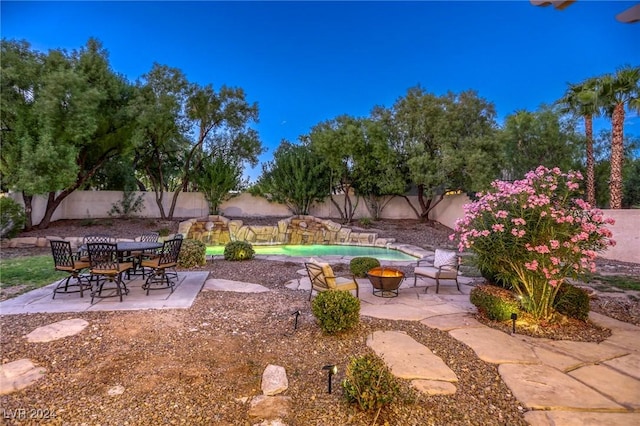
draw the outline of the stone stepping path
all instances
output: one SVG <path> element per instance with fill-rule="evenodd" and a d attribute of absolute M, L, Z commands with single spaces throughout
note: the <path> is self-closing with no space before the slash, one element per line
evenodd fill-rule
<path fill-rule="evenodd" d="M 395 376 L 405 379 L 411 380 L 412 385 L 420 391 L 430 395 L 445 394 L 453 394 L 456 390 L 454 383 L 458 382 L 457 376 L 444 362 L 441 358 L 432 353 L 430 349 L 416 341 L 405 333 L 393 331 L 376 331 L 367 338 L 367 345 L 373 349 L 376 354 L 382 358 Z"/>
<path fill-rule="evenodd" d="M 46 372 L 46 368 L 35 366 L 31 360 L 26 358 L 10 362 L 0 365 L 0 395 L 6 395 L 25 388 L 44 376 Z"/>
<path fill-rule="evenodd" d="M 266 287 L 258 284 L 248 283 L 237 281 L 222 279 L 209 279 L 205 281 L 202 291 L 227 291 L 245 293 L 261 293 L 271 291 Z"/>
<path fill-rule="evenodd" d="M 86 328 L 89 324 L 86 320 L 80 319 L 70 319 L 61 321 L 37 328 L 28 334 L 26 335 L 27 341 L 32 343 L 37 342 L 48 342 L 77 334 Z"/>

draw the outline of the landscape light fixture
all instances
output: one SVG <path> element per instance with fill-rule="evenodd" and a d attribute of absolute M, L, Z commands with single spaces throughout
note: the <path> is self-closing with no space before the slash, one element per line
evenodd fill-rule
<path fill-rule="evenodd" d="M 337 374 L 337 366 L 335 365 L 326 365 L 322 367 L 323 370 L 327 370 L 328 372 L 328 393 L 331 394 L 332 392 L 332 376 L 336 374 Z"/>
<path fill-rule="evenodd" d="M 517 319 L 517 315 L 516 313 L 512 313 L 511 315 L 512 325 L 512 333 L 514 334 L 516 333 L 515 328 L 515 324 Z"/>
<path fill-rule="evenodd" d="M 297 330 L 298 318 L 300 314 L 300 310 L 296 310 L 292 315 L 295 315 L 294 328 L 294 330 Z"/>

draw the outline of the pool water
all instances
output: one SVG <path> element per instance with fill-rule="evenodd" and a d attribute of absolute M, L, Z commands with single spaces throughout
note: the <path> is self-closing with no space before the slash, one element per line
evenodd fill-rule
<path fill-rule="evenodd" d="M 374 257 L 380 260 L 403 261 L 415 261 L 417 258 L 397 250 L 377 247 L 338 245 L 269 245 L 271 246 L 253 245 L 256 255 L 276 255 L 296 257 L 331 256 L 343 256 L 358 257 L 363 256 L 370 257 Z M 208 246 L 206 250 L 206 255 L 224 255 L 224 246 Z"/>

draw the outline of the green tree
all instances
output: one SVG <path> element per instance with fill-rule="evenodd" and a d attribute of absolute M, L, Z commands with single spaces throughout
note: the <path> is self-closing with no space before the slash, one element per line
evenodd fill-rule
<path fill-rule="evenodd" d="M 610 208 L 619 210 L 622 206 L 623 192 L 624 137 L 624 125 L 626 109 L 640 111 L 640 67 L 625 66 L 621 68 L 614 74 L 608 74 L 600 78 L 601 88 L 600 94 L 606 115 L 612 119 L 611 155 L 610 164 L 611 169 L 610 180 Z"/>
<path fill-rule="evenodd" d="M 155 63 L 151 70 L 138 81 L 135 99 L 130 107 L 136 119 L 136 129 L 134 135 L 136 148 L 133 164 L 135 169 L 145 172 L 140 178 L 139 187 L 148 185 L 154 192 L 157 205 L 162 219 L 167 219 L 164 204 L 164 192 L 178 188 L 181 164 L 189 145 L 185 137 L 190 127 L 184 114 L 184 106 L 191 92 L 192 88 L 183 73 L 177 69 Z"/>
<path fill-rule="evenodd" d="M 500 136 L 504 144 L 506 160 L 506 169 L 509 179 L 521 179 L 525 173 L 541 165 L 550 168 L 556 167 L 565 170 L 578 168 L 581 154 L 580 143 L 581 139 L 576 131 L 572 120 L 563 121 L 559 112 L 547 106 L 542 106 L 538 111 L 532 112 L 521 110 L 506 117 L 505 124 Z"/>
<path fill-rule="evenodd" d="M 486 187 L 499 173 L 501 162 L 501 152 L 499 141 L 495 138 L 497 126 L 494 106 L 473 91 L 467 91 L 459 94 L 449 93 L 442 97 L 426 92 L 420 87 L 413 87 L 408 90 L 405 96 L 397 100 L 393 107 L 393 145 L 406 160 L 412 182 L 417 188 L 421 217 L 427 219 L 430 212 L 442 199 L 449 190 L 477 191 Z"/>
<path fill-rule="evenodd" d="M 260 195 L 271 201 L 285 204 L 294 215 L 304 215 L 308 214 L 313 203 L 323 201 L 329 194 L 330 185 L 329 180 L 330 172 L 325 163 L 306 145 L 296 145 L 283 139 L 275 152 L 273 160 L 262 165 L 262 173 L 256 185 L 250 190 L 253 195 Z"/>
<path fill-rule="evenodd" d="M 243 170 L 238 160 L 217 156 L 215 157 L 205 157 L 200 163 L 194 173 L 194 182 L 196 183 L 198 191 L 202 192 L 209 204 L 209 214 L 220 214 L 220 204 L 236 195 L 245 188 L 247 183 L 243 178 Z"/>
<path fill-rule="evenodd" d="M 313 152 L 326 163 L 330 171 L 330 200 L 339 213 L 343 223 L 351 223 L 360 198 L 356 197 L 355 204 L 352 200 L 354 188 L 355 153 L 357 149 L 365 144 L 365 137 L 361 120 L 347 115 L 343 115 L 333 119 L 317 124 L 311 130 L 310 134 L 304 137 L 308 142 Z M 344 196 L 342 206 L 338 202 L 335 197 L 338 193 Z"/>
<path fill-rule="evenodd" d="M 96 39 L 89 39 L 85 47 L 71 53 L 60 50 L 51 50 L 46 55 L 32 51 L 28 43 L 2 40 L 2 89 L 3 127 L 2 173 L 7 186 L 23 193 L 28 228 L 32 225 L 31 202 L 33 195 L 48 193 L 47 206 L 39 227 L 46 228 L 59 204 L 71 193 L 85 184 L 103 165 L 107 160 L 126 150 L 130 143 L 131 121 L 126 108 L 131 95 L 131 87 L 126 80 L 111 70 L 107 53 Z"/>
<path fill-rule="evenodd" d="M 410 185 L 409 177 L 398 152 L 394 150 L 390 142 L 390 130 L 383 119 L 376 120 L 374 118 L 362 120 L 363 134 L 364 138 L 361 144 L 354 146 L 353 187 L 357 195 L 362 197 L 372 218 L 378 220 L 385 206 L 396 196 L 401 196 L 406 193 Z"/>
<path fill-rule="evenodd" d="M 595 166 L 593 130 L 593 118 L 600 115 L 601 106 L 599 94 L 599 83 L 598 79 L 592 78 L 578 84 L 570 84 L 565 94 L 557 103 L 561 105 L 561 111 L 565 113 L 570 113 L 576 116 L 582 117 L 584 120 L 586 143 L 586 201 L 593 206 L 596 206 L 595 183 Z"/>

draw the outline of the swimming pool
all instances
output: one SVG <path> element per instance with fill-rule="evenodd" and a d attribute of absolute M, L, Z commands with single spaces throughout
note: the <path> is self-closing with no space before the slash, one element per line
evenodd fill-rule
<path fill-rule="evenodd" d="M 403 261 L 414 261 L 418 258 L 397 250 L 378 247 L 342 245 L 253 245 L 256 255 L 277 255 L 295 257 L 334 256 L 342 256 L 359 257 L 361 256 L 374 257 L 380 260 Z M 224 246 L 208 246 L 206 250 L 206 255 L 224 255 Z"/>

